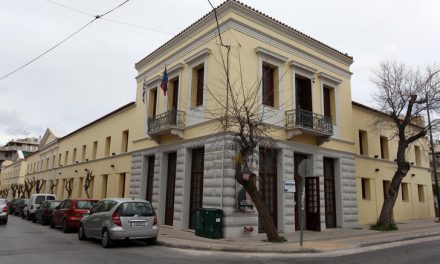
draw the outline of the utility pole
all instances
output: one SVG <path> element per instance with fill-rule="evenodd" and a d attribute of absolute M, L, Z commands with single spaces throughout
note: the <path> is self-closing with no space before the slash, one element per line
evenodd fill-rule
<path fill-rule="evenodd" d="M 428 122 L 430 135 L 431 155 L 432 155 L 433 171 L 435 180 L 435 184 L 437 196 L 437 206 L 439 209 L 439 216 L 440 214 L 440 197 L 438 180 L 436 168 L 436 161 L 435 157 L 434 144 L 433 139 L 431 122 L 430 118 L 430 114 L 429 103 L 428 98 L 426 98 L 426 103 Z"/>

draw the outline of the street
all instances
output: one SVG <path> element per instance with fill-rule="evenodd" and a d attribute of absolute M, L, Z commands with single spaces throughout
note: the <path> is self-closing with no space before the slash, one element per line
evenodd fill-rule
<path fill-rule="evenodd" d="M 8 226 L 0 225 L 0 264 L 25 263 L 107 263 L 162 263 L 284 263 L 359 263 L 372 263 L 376 264 L 387 263 L 439 263 L 440 251 L 440 237 L 403 242 L 394 247 L 386 246 L 378 246 L 351 251 L 334 253 L 288 254 L 265 254 L 200 251 L 176 249 L 157 246 L 147 246 L 141 242 L 119 243 L 115 248 L 103 249 L 98 241 L 78 241 L 76 233 L 65 234 L 58 230 L 53 230 L 46 226 L 42 226 L 22 219 L 18 217 L 10 216 Z M 372 249 L 383 248 L 378 250 Z"/>

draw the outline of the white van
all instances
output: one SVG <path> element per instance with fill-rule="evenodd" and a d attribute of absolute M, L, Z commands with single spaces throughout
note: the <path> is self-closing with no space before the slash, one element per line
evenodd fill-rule
<path fill-rule="evenodd" d="M 43 202 L 47 200 L 56 200 L 56 195 L 52 194 L 46 194 L 42 193 L 44 194 L 33 194 L 29 200 L 28 204 L 24 209 L 24 215 L 28 220 L 32 220 L 35 214 L 35 211 L 38 209 L 42 202 Z"/>

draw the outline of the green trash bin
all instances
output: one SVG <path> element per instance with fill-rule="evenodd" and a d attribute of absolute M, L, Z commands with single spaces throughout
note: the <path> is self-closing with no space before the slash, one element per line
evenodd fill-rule
<path fill-rule="evenodd" d="M 195 234 L 198 236 L 214 239 L 218 239 L 223 238 L 223 234 L 222 230 L 223 226 L 223 212 L 221 209 L 207 208 L 199 208 L 196 213 L 196 223 Z"/>

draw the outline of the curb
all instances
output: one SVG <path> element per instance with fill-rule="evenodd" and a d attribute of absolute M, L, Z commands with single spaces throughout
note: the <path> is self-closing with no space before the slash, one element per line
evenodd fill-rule
<path fill-rule="evenodd" d="M 429 233 L 415 235 L 412 235 L 395 239 L 388 239 L 371 242 L 360 243 L 358 246 L 359 248 L 371 246 L 384 244 L 396 242 L 400 242 L 405 241 L 418 239 L 423 238 L 438 236 L 440 236 L 440 232 L 433 232 Z"/>
<path fill-rule="evenodd" d="M 318 253 L 323 252 L 318 250 L 310 248 L 293 248 L 289 250 L 281 249 L 272 249 L 250 248 L 234 248 L 226 246 L 212 246 L 208 245 L 204 246 L 193 245 L 177 243 L 161 241 L 157 241 L 157 245 L 166 247 L 175 248 L 185 249 L 198 250 L 208 251 L 231 252 L 237 252 L 260 253 L 280 253 L 284 254 L 295 253 Z"/>

